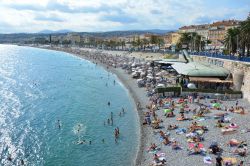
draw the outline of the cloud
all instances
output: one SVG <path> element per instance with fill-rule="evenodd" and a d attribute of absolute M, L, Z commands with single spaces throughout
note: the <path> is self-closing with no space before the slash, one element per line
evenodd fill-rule
<path fill-rule="evenodd" d="M 105 4 L 102 3 L 97 6 L 89 5 L 80 5 L 74 4 L 76 5 L 72 5 L 69 3 L 65 2 L 53 1 L 49 1 L 46 5 L 28 4 L 22 4 L 18 3 L 14 4 L 6 4 L 5 6 L 13 9 L 20 10 L 42 11 L 57 11 L 65 13 L 97 13 L 102 12 L 119 11 L 117 12 L 121 11 L 121 8 L 116 6 L 116 7 Z"/>
<path fill-rule="evenodd" d="M 125 14 L 120 13 L 120 14 L 111 15 L 107 15 L 101 16 L 100 21 L 106 21 L 117 22 L 126 24 L 126 23 L 130 24 L 132 23 L 136 23 L 138 20 L 135 18 Z"/>
<path fill-rule="evenodd" d="M 152 12 L 151 13 L 156 15 L 161 14 L 163 13 L 159 10 L 155 9 L 150 11 Z"/>
<path fill-rule="evenodd" d="M 54 14 L 53 14 L 46 16 L 41 14 L 36 16 L 35 17 L 34 19 L 38 21 L 42 21 L 57 22 L 63 22 L 67 20 L 65 19 L 60 17 Z"/>
<path fill-rule="evenodd" d="M 69 29 L 75 31 L 101 31 L 120 30 L 143 29 L 177 29 L 181 26 L 186 25 L 208 23 L 219 20 L 226 19 L 245 19 L 248 14 L 250 5 L 246 1 L 248 0 L 224 0 L 220 1 L 216 0 L 143 0 L 111 0 L 107 1 L 101 0 L 43 0 L 36 1 L 32 0 L 0 0 L 0 13 L 1 17 L 0 24 L 0 33 L 11 32 L 36 32 L 45 29 L 55 30 L 62 29 Z"/>

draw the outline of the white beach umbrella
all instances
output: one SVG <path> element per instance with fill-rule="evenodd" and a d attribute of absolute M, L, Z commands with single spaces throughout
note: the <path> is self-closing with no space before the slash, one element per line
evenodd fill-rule
<path fill-rule="evenodd" d="M 195 84 L 194 83 L 190 83 L 186 86 L 190 89 L 197 89 Z"/>
<path fill-rule="evenodd" d="M 163 84 L 158 84 L 157 87 L 160 88 L 164 88 L 166 86 Z"/>

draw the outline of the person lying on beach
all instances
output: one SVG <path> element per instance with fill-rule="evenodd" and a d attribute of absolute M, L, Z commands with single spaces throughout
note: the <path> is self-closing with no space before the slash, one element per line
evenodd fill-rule
<path fill-rule="evenodd" d="M 169 133 L 168 134 L 163 132 L 162 130 L 159 131 L 160 135 L 160 138 L 165 139 L 163 138 L 168 137 Z"/>
<path fill-rule="evenodd" d="M 182 112 L 180 116 L 182 116 L 176 119 L 179 121 L 189 120 L 189 118 L 187 118 L 184 116 L 184 112 L 183 114 Z"/>
<path fill-rule="evenodd" d="M 238 107 L 234 110 L 233 111 L 234 113 L 243 114 L 241 115 L 245 114 L 245 111 L 243 107 Z"/>
<path fill-rule="evenodd" d="M 163 141 L 161 142 L 165 145 L 169 145 L 171 142 L 168 137 L 169 136 L 165 136 Z"/>
<path fill-rule="evenodd" d="M 176 125 L 169 125 L 167 129 L 170 130 L 174 130 L 178 128 L 178 126 Z"/>
<path fill-rule="evenodd" d="M 243 146 L 245 147 L 239 148 L 237 148 L 237 149 L 232 152 L 237 155 L 242 156 L 242 157 L 247 155 L 247 147 Z"/>
<path fill-rule="evenodd" d="M 153 151 L 157 150 L 157 147 L 155 143 L 151 143 L 150 148 L 149 146 L 148 152 L 151 151 Z"/>
<path fill-rule="evenodd" d="M 172 146 L 173 151 L 174 150 L 177 150 L 182 149 L 177 141 L 173 141 L 171 146 Z"/>
<path fill-rule="evenodd" d="M 175 113 L 174 115 L 173 111 L 170 112 L 165 114 L 166 117 L 175 117 Z"/>
<path fill-rule="evenodd" d="M 247 146 L 246 141 L 239 141 L 235 139 L 232 139 L 226 144 L 232 147 L 236 146 L 240 147 Z"/>
<path fill-rule="evenodd" d="M 153 166 L 161 166 L 165 165 L 166 161 L 164 158 L 162 159 L 156 154 L 154 154 L 154 158 L 153 159 L 154 163 Z"/>
<path fill-rule="evenodd" d="M 225 126 L 225 125 L 222 124 L 221 120 L 218 120 L 216 123 L 216 127 L 217 127 L 221 128 Z"/>

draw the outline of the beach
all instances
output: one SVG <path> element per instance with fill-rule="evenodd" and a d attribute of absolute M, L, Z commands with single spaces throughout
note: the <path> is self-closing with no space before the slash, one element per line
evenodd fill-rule
<path fill-rule="evenodd" d="M 118 51 L 104 51 L 100 52 L 99 50 L 91 49 L 63 48 L 57 47 L 51 48 L 49 47 L 45 49 L 51 49 L 71 53 L 79 57 L 93 62 L 103 66 L 107 70 L 117 75 L 117 76 L 129 91 L 136 104 L 140 102 L 140 107 L 137 108 L 140 124 L 140 141 L 137 155 L 135 158 L 135 165 L 139 165 L 143 166 L 148 165 L 156 165 L 153 161 L 154 153 L 152 153 L 148 150 L 153 142 L 157 145 L 159 153 L 163 153 L 166 160 L 166 165 L 176 166 L 180 165 L 184 165 L 188 166 L 197 165 L 197 166 L 204 165 L 204 156 L 198 155 L 188 155 L 188 146 L 186 133 L 178 133 L 174 130 L 167 130 L 168 125 L 178 125 L 178 127 L 187 129 L 191 124 L 193 122 L 197 122 L 201 125 L 207 127 L 208 131 L 204 132 L 203 138 L 205 139 L 202 143 L 204 147 L 208 148 L 212 142 L 217 142 L 219 146 L 223 148 L 223 157 L 227 157 L 236 158 L 238 163 L 241 161 L 249 162 L 250 160 L 249 156 L 241 157 L 233 155 L 233 148 L 226 144 L 232 139 L 235 139 L 240 141 L 244 141 L 248 144 L 250 144 L 249 136 L 249 132 L 244 132 L 248 129 L 250 117 L 249 118 L 248 108 L 250 108 L 250 104 L 244 99 L 234 100 L 221 100 L 221 107 L 218 111 L 211 108 L 210 113 L 206 114 L 205 118 L 201 118 L 194 120 L 176 121 L 176 117 L 170 118 L 166 118 L 163 107 L 159 107 L 155 109 L 156 115 L 161 121 L 160 123 L 161 129 L 154 129 L 149 125 L 143 125 L 145 118 L 145 114 L 148 110 L 146 107 L 152 102 L 148 96 L 147 98 L 147 92 L 145 88 L 139 88 L 137 85 L 136 79 L 134 79 L 124 70 L 119 67 L 108 62 L 102 60 L 106 58 L 98 58 L 98 56 L 106 55 L 113 60 L 118 59 L 122 57 L 131 58 L 135 57 L 137 59 L 147 61 L 154 59 L 158 59 L 162 58 L 162 55 L 158 55 L 151 57 L 155 54 L 150 55 L 139 53 L 130 54 L 126 52 Z M 221 129 L 216 127 L 216 121 L 213 117 L 217 114 L 223 114 L 225 113 L 232 118 L 232 122 L 237 124 L 240 128 L 238 129 L 236 134 L 222 135 L 221 133 Z M 168 135 L 171 141 L 177 141 L 181 150 L 173 150 L 170 145 L 164 145 L 162 139 L 159 135 L 160 131 L 162 131 Z M 202 98 L 197 105 L 197 103 L 187 103 L 188 110 L 192 110 L 199 109 L 201 105 L 209 106 L 213 101 L 213 99 Z M 236 101 L 240 106 L 245 108 L 248 114 L 244 115 L 228 112 L 227 109 L 237 106 Z M 193 118 L 194 114 L 192 111 L 185 111 L 185 117 L 189 119 Z M 212 161 L 212 164 L 215 164 L 215 159 L 217 155 L 209 154 L 207 156 L 211 157 Z M 178 104 L 179 98 L 174 98 L 170 100 Z M 181 107 L 179 103 L 176 107 L 177 108 Z M 175 111 L 176 116 L 179 116 L 177 112 Z M 91 57 L 92 55 L 96 55 L 96 57 Z M 115 64 L 119 64 L 119 62 L 115 62 Z"/>

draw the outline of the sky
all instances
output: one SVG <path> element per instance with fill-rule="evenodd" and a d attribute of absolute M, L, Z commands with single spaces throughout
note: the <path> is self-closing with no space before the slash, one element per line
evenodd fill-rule
<path fill-rule="evenodd" d="M 175 30 L 185 25 L 211 23 L 215 21 L 231 19 L 245 20 L 250 11 L 250 0 L 0 0 L 0 33 L 16 33 L 25 32 L 32 33 L 41 31 L 46 29 L 53 30 L 57 30 L 66 29 L 78 32 L 87 32 L 123 30 L 139 30 L 154 29 Z"/>

